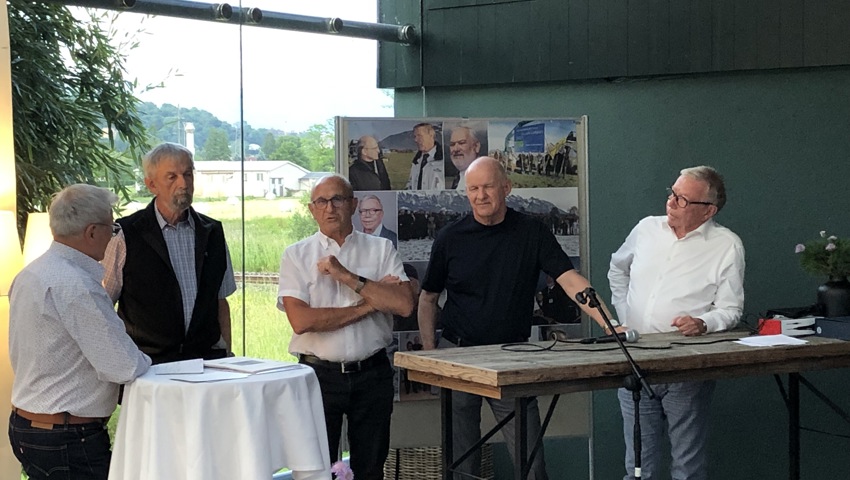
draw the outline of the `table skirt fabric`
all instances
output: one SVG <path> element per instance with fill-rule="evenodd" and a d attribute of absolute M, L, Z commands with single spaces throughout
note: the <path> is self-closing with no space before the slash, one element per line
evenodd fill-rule
<path fill-rule="evenodd" d="M 167 376 L 148 373 L 126 387 L 118 424 L 109 476 L 109 480 L 130 480 L 169 479 L 181 480 L 240 479 L 265 479 L 281 468 L 290 467 L 296 480 L 330 478 L 329 456 L 320 388 L 313 370 L 307 367 L 283 372 L 254 375 L 244 379 L 205 383 L 189 383 L 171 380 Z"/>

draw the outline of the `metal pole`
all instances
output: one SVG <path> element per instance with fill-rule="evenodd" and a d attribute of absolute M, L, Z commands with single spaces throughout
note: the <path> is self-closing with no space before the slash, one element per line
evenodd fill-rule
<path fill-rule="evenodd" d="M 327 18 L 266 11 L 253 7 L 233 8 L 229 3 L 217 3 L 213 4 L 183 0 L 46 0 L 65 5 L 121 11 L 144 14 L 159 15 L 206 21 L 211 21 L 304 32 L 336 35 L 412 45 L 418 43 L 419 39 L 412 24 L 401 25 L 348 21 L 333 17 Z"/>

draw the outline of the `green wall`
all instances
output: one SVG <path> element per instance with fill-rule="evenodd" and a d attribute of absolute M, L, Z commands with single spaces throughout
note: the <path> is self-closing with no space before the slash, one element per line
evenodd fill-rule
<path fill-rule="evenodd" d="M 794 244 L 810 239 L 821 230 L 850 237 L 850 67 L 829 68 L 569 83 L 484 87 L 396 90 L 396 116 L 543 117 L 588 116 L 589 148 L 589 224 L 591 281 L 607 300 L 609 296 L 606 277 L 608 260 L 640 217 L 664 212 L 665 188 L 673 183 L 681 168 L 701 164 L 711 164 L 726 176 L 729 202 L 716 219 L 740 235 L 746 248 L 746 314 L 750 320 L 769 308 L 807 305 L 815 301 L 815 289 L 822 280 L 802 273 L 793 252 Z M 720 381 L 714 400 L 711 447 L 712 479 L 787 478 L 787 421 L 783 403 L 772 376 Z M 594 394 L 594 467 L 597 480 L 622 476 L 623 439 L 615 391 Z M 850 441 L 805 431 L 802 435 L 802 478 L 821 479 L 850 478 L 850 468 L 845 459 Z M 548 445 L 547 461 L 555 478 L 583 478 L 587 452 L 572 449 L 557 455 L 558 442 Z M 803 426 L 846 434 L 849 427 L 803 391 Z M 809 376 L 843 408 L 850 411 L 849 371 L 842 369 Z"/>

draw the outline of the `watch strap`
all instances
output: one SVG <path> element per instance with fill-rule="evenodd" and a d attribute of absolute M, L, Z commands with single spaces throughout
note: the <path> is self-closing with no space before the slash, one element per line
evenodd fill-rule
<path fill-rule="evenodd" d="M 359 294 L 365 286 L 367 282 L 366 278 L 362 276 L 358 276 L 358 281 L 354 289 L 355 293 Z"/>

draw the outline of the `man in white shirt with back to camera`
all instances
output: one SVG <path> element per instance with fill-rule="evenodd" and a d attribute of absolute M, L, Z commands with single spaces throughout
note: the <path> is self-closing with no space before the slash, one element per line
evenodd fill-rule
<path fill-rule="evenodd" d="M 665 216 L 649 216 L 636 225 L 618 251 L 612 255 L 608 276 L 612 294 L 611 299 L 622 324 L 641 333 L 678 332 L 689 337 L 731 329 L 737 324 L 743 309 L 744 249 L 738 236 L 728 229 L 717 224 L 713 218 L 727 202 L 723 179 L 712 167 L 700 166 L 684 169 L 668 193 Z M 665 427 L 670 440 L 672 457 L 671 474 L 673 480 L 704 480 L 708 478 L 707 435 L 710 402 L 715 384 L 713 380 L 652 385 L 657 398 L 651 401 L 645 392 L 641 392 L 640 419 L 642 432 L 641 479 L 646 480 L 660 479 L 660 451 Z M 626 446 L 626 479 L 634 479 L 634 448 L 633 444 L 634 402 L 631 392 L 621 388 L 618 393 L 624 421 L 624 435 Z"/>
<path fill-rule="evenodd" d="M 123 323 L 114 310 L 112 302 L 101 283 L 103 268 L 99 263 L 110 240 L 121 228 L 113 222 L 112 207 L 119 198 L 109 190 L 89 185 L 77 184 L 65 188 L 55 196 L 49 209 L 50 225 L 54 240 L 46 252 L 23 269 L 14 280 L 10 292 L 9 352 L 15 377 L 12 389 L 12 412 L 9 421 L 10 446 L 31 480 L 62 478 L 101 480 L 107 479 L 111 454 L 106 422 L 116 408 L 120 384 L 128 383 L 148 370 L 152 360 L 139 350 L 127 334 Z"/>

